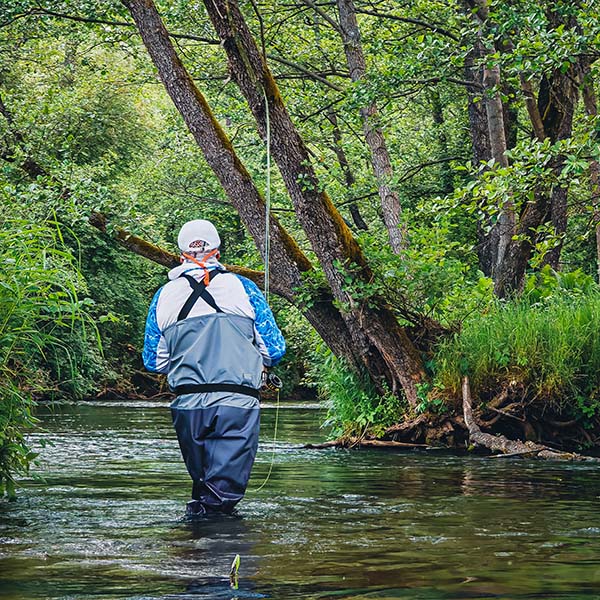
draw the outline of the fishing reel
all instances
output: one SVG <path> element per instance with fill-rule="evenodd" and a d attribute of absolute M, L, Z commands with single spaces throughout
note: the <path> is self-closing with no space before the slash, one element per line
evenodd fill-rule
<path fill-rule="evenodd" d="M 275 392 L 281 390 L 283 386 L 283 382 L 278 376 L 273 373 L 269 372 L 263 372 L 262 379 L 262 388 L 270 391 Z"/>

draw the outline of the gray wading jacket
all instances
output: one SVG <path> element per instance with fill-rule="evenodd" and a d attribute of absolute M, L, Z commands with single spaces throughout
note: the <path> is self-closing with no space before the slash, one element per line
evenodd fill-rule
<path fill-rule="evenodd" d="M 169 386 L 177 392 L 182 386 L 242 386 L 255 392 L 260 386 L 263 366 L 275 365 L 285 353 L 285 342 L 263 295 L 254 283 L 244 277 L 225 272 L 214 273 L 221 267 L 217 264 L 210 271 L 211 280 L 205 293 L 199 293 L 198 285 L 203 281 L 203 272 L 185 263 L 169 272 L 170 282 L 157 291 L 149 309 L 146 325 L 143 358 L 147 370 L 168 374 Z M 204 391 L 191 394 L 180 392 L 173 406 L 187 408 L 219 402 L 246 407 L 259 405 L 255 397 L 236 391 Z"/>
<path fill-rule="evenodd" d="M 260 353 L 254 344 L 254 324 L 252 319 L 224 313 L 216 313 L 184 319 L 170 326 L 163 333 L 170 356 L 168 379 L 169 387 L 174 390 L 183 386 L 209 384 L 228 384 L 252 388 L 256 390 L 260 388 L 263 365 L 263 361 Z M 252 396 L 235 391 L 212 391 L 204 400 L 203 405 L 209 405 L 215 402 L 248 408 L 258 405 L 258 400 Z M 173 407 L 183 408 L 199 400 L 196 394 L 183 394 L 174 402 Z"/>

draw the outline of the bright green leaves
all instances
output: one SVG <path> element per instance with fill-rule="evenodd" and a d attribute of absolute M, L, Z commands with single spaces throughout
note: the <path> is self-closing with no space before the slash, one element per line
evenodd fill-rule
<path fill-rule="evenodd" d="M 386 427 L 398 422 L 407 409 L 403 401 L 390 393 L 382 397 L 378 395 L 373 386 L 364 375 L 354 373 L 343 361 L 333 356 L 329 350 L 320 345 L 318 359 L 313 363 L 310 373 L 310 378 L 315 381 L 320 395 L 328 403 L 329 413 L 324 426 L 331 427 L 331 434 L 336 437 L 347 436 L 381 435 Z"/>

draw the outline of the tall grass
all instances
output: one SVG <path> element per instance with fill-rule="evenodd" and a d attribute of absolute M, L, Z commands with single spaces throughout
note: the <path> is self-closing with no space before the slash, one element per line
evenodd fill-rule
<path fill-rule="evenodd" d="M 561 411 L 591 413 L 600 407 L 597 400 L 600 389 L 600 293 L 596 290 L 573 294 L 561 289 L 546 297 L 539 297 L 532 303 L 530 294 L 520 300 L 506 303 L 495 301 L 485 314 L 472 316 L 457 335 L 439 346 L 434 359 L 435 383 L 451 395 L 459 396 L 461 375 L 468 375 L 475 394 L 484 399 L 496 393 L 506 384 L 520 385 L 530 400 L 546 403 Z"/>
<path fill-rule="evenodd" d="M 406 408 L 403 400 L 391 394 L 380 396 L 373 385 L 366 376 L 355 372 L 341 359 L 337 358 L 322 345 L 317 351 L 319 359 L 314 362 L 310 376 L 316 383 L 319 396 L 325 400 L 329 409 L 324 426 L 331 427 L 331 434 L 335 437 L 361 436 L 367 433 L 377 436 L 383 433 L 385 428 L 399 421 Z"/>
<path fill-rule="evenodd" d="M 60 229 L 56 223 L 35 224 L 16 219 L 0 219 L 0 496 L 5 492 L 10 497 L 14 497 L 15 475 L 26 474 L 35 455 L 27 445 L 25 434 L 37 422 L 32 413 L 33 398 L 51 384 L 44 369 L 52 353 L 58 351 L 68 358 L 68 371 L 73 372 L 77 360 L 64 340 L 76 328 L 80 328 L 84 319 L 77 291 L 83 284 L 76 262 L 64 244 Z"/>

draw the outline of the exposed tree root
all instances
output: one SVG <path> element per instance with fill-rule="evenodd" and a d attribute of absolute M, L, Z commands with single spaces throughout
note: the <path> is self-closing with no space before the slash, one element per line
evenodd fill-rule
<path fill-rule="evenodd" d="M 527 391 L 517 386 L 508 386 L 490 400 L 479 407 L 476 415 L 473 408 L 469 381 L 466 376 L 462 381 L 462 401 L 456 404 L 454 414 L 437 414 L 425 413 L 389 427 L 379 440 L 369 436 L 347 436 L 321 444 L 311 444 L 305 447 L 316 449 L 336 447 L 349 449 L 354 448 L 426 449 L 452 449 L 461 451 L 470 446 L 485 454 L 493 453 L 493 458 L 526 457 L 548 460 L 600 462 L 600 458 L 582 455 L 561 448 L 575 448 L 583 444 L 596 449 L 600 440 L 584 429 L 577 419 L 553 421 L 550 414 L 539 414 L 531 410 L 535 405 L 522 399 Z M 494 434 L 481 431 L 483 427 L 503 432 Z M 480 417 L 485 414 L 494 416 L 486 421 Z M 523 440 L 514 439 L 523 436 Z"/>
<path fill-rule="evenodd" d="M 544 445 L 528 441 L 511 440 L 502 435 L 494 435 L 482 432 L 473 415 L 471 394 L 469 380 L 466 375 L 462 380 L 462 397 L 464 421 L 469 433 L 469 439 L 472 444 L 486 448 L 494 452 L 499 452 L 506 456 L 526 456 L 549 460 L 581 461 L 600 462 L 599 458 L 591 457 L 569 452 L 561 452 Z"/>

